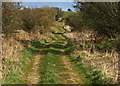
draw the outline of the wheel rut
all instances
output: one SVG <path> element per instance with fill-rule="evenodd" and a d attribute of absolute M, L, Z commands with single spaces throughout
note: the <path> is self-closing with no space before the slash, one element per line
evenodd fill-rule
<path fill-rule="evenodd" d="M 63 34 L 65 33 L 69 32 L 68 30 L 63 27 L 65 26 L 61 27 L 61 30 L 57 28 L 54 29 L 57 29 L 53 31 L 54 36 L 52 37 L 40 40 L 37 42 L 32 43 L 33 47 L 35 47 L 41 51 L 42 53 L 43 51 L 43 55 L 38 54 L 32 58 L 35 59 L 30 63 L 28 64 L 30 64 L 26 73 L 26 77 L 25 84 L 32 84 L 45 83 L 66 84 L 83 84 L 84 82 L 84 80 L 80 76 L 80 75 L 75 69 L 73 66 L 74 66 L 70 61 L 69 57 L 68 56 L 72 51 L 74 47 L 72 43 L 71 39 L 70 39 L 66 36 Z M 65 32 L 63 33 L 63 30 Z M 41 59 L 41 64 L 40 62 Z M 59 32 L 60 30 L 61 32 Z M 39 48 L 40 46 L 40 50 Z M 40 67 L 41 65 L 41 69 Z M 41 79 L 40 77 L 41 75 Z"/>
<path fill-rule="evenodd" d="M 69 60 L 69 57 L 67 56 L 62 56 L 61 59 L 64 65 L 64 67 L 66 70 L 61 72 L 60 74 L 62 82 L 61 80 L 62 85 L 63 84 L 82 84 L 85 82 L 81 79 L 83 78 L 80 78 L 80 74 L 79 76 L 78 72 L 75 71 L 72 64 Z"/>
<path fill-rule="evenodd" d="M 32 58 L 34 59 L 33 62 L 30 63 L 27 71 L 26 74 L 25 84 L 38 84 L 40 80 L 39 68 L 40 62 L 40 58 L 43 56 L 39 55 L 37 55 Z"/>

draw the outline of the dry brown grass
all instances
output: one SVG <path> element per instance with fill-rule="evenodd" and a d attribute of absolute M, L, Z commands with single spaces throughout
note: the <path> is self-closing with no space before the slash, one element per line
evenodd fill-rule
<path fill-rule="evenodd" d="M 113 83 L 117 83 L 118 81 L 117 82 L 118 74 L 118 59 L 119 61 L 118 57 L 118 53 L 117 51 L 113 49 L 112 52 L 108 52 L 108 51 L 102 53 L 94 50 L 94 54 L 91 54 L 89 50 L 89 49 L 78 50 L 80 49 L 76 47 L 79 47 L 79 45 L 81 42 L 84 46 L 85 42 L 89 43 L 93 42 L 90 40 L 95 40 L 94 36 L 93 38 L 92 36 L 91 38 L 93 31 L 91 31 L 87 30 L 87 31 L 78 32 L 66 33 L 66 36 L 70 38 L 74 39 L 75 42 L 77 42 L 77 44 L 75 44 L 76 49 L 74 53 L 72 54 L 76 56 L 81 55 L 79 56 L 83 57 L 83 63 L 87 66 L 92 66 L 97 68 L 101 70 L 103 74 L 107 74 L 106 75 L 109 79 L 109 81 Z"/>
<path fill-rule="evenodd" d="M 118 53 L 117 52 L 113 52 L 115 53 L 111 55 L 111 53 L 106 53 L 108 52 L 104 53 L 96 52 L 93 54 L 92 54 L 87 51 L 77 51 L 77 49 L 74 53 L 76 56 L 79 55 L 82 57 L 83 57 L 83 62 L 85 66 L 92 66 L 101 70 L 103 74 L 104 74 L 108 77 L 106 78 L 109 78 L 109 81 L 113 83 L 117 83 L 118 73 L 118 59 L 119 61 L 118 57 Z"/>
<path fill-rule="evenodd" d="M 14 39 L 19 41 L 22 40 L 27 40 L 31 41 L 36 40 L 40 40 L 40 39 L 48 37 L 50 35 L 48 33 L 42 34 L 41 35 L 39 30 L 37 30 L 33 32 L 32 31 L 29 33 L 23 30 L 19 30 L 17 31 L 19 32 L 14 34 Z"/>
<path fill-rule="evenodd" d="M 22 58 L 22 56 L 20 52 L 22 49 L 23 51 L 24 45 L 19 41 L 23 40 L 27 40 L 31 41 L 35 40 L 39 40 L 43 38 L 47 38 L 49 35 L 48 33 L 44 34 L 40 34 L 39 31 L 29 33 L 22 30 L 18 30 L 17 32 L 19 33 L 15 33 L 9 37 L 6 38 L 4 34 L 2 34 L 2 76 L 3 80 L 5 79 L 6 75 L 10 72 L 9 67 L 9 61 L 11 62 L 15 61 L 19 63 L 19 62 Z M 15 67 L 17 68 L 14 70 L 18 70 L 20 68 Z M 12 64 L 15 66 L 13 63 Z M 22 72 L 20 69 L 21 72 L 22 74 Z"/>
<path fill-rule="evenodd" d="M 11 71 L 7 69 L 9 68 L 7 63 L 10 61 L 12 62 L 15 61 L 19 62 L 19 61 L 21 57 L 20 53 L 17 52 L 23 49 L 23 46 L 17 41 L 12 37 L 8 38 L 10 39 L 6 38 L 8 39 L 4 38 L 4 35 L 2 38 L 2 74 L 3 80 L 4 80 L 6 76 L 6 75 Z"/>

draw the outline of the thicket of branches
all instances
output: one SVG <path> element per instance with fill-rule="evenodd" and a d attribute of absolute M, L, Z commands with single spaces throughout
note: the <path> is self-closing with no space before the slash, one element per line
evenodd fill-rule
<path fill-rule="evenodd" d="M 57 21 L 60 17 L 62 17 L 64 13 L 61 8 L 54 7 L 52 8 L 56 9 L 57 13 L 56 11 L 56 16 L 55 17 Z"/>
<path fill-rule="evenodd" d="M 3 12 L 2 13 L 2 32 L 7 35 L 11 33 L 13 33 L 20 29 L 24 30 L 28 32 L 40 30 L 39 31 L 42 33 L 50 31 L 50 27 L 52 26 L 53 22 L 54 21 L 62 15 L 61 13 L 62 11 L 60 9 L 56 8 L 45 7 L 39 8 L 28 8 L 22 7 L 21 3 L 22 4 L 23 3 L 8 2 L 10 3 L 6 2 L 3 2 L 2 7 Z M 23 8 L 22 10 L 20 9 Z"/>
<path fill-rule="evenodd" d="M 22 25 L 21 22 L 21 17 L 20 19 L 21 15 L 20 17 L 20 11 L 21 7 L 20 3 L 8 2 L 7 3 L 3 2 L 2 5 L 2 32 L 7 34 L 8 33 L 12 33 L 14 30 L 19 29 L 20 29 L 21 25 Z"/>
<path fill-rule="evenodd" d="M 25 9 L 21 10 L 22 15 L 21 13 L 22 17 L 23 25 L 23 29 L 26 31 L 31 31 L 40 30 L 42 33 L 50 30 L 50 26 L 54 23 L 51 21 L 55 21 L 55 17 L 54 19 L 56 11 L 57 10 L 48 7 L 45 7 L 41 8 L 36 8 L 32 9 L 28 8 L 23 8 Z M 39 28 L 36 28 L 37 27 Z"/>
<path fill-rule="evenodd" d="M 119 18 L 120 20 L 119 11 L 120 4 L 119 6 L 117 2 L 100 2 L 102 3 L 98 2 L 76 2 L 76 5 L 74 7 L 77 9 L 78 13 L 77 15 L 69 16 L 68 19 L 67 23 L 72 26 L 75 27 L 76 30 L 80 30 L 82 27 L 87 26 L 90 28 L 92 28 L 99 33 L 97 34 L 99 35 L 105 35 L 109 38 L 115 38 L 119 36 L 120 34 L 120 25 Z"/>

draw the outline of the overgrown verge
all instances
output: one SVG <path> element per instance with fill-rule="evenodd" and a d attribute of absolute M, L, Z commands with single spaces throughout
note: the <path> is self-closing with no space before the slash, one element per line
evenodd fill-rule
<path fill-rule="evenodd" d="M 116 39 L 103 40 L 102 42 L 95 42 L 95 37 L 91 35 L 93 35 L 93 31 L 89 30 L 84 30 L 81 32 L 77 32 L 77 31 L 70 33 L 66 33 L 65 35 L 70 38 L 70 37 L 74 40 L 75 50 L 73 54 L 72 52 L 72 55 L 77 56 L 77 55 L 81 55 L 82 58 L 84 58 L 83 61 L 86 67 L 87 66 L 92 66 L 96 68 L 101 70 L 102 73 L 106 75 L 109 79 L 108 78 L 108 82 L 115 83 L 119 82 L 118 81 L 117 78 L 118 80 L 118 71 L 119 55 L 119 46 L 118 48 L 120 41 L 120 40 L 116 38 Z M 116 71 L 113 71 L 114 70 Z"/>
<path fill-rule="evenodd" d="M 30 43 L 32 40 L 36 40 L 34 33 L 31 34 L 26 32 L 22 30 L 20 31 L 18 31 L 18 33 L 13 34 L 9 37 L 6 38 L 5 35 L 2 35 L 2 73 L 3 83 L 13 83 L 17 84 L 18 83 L 24 83 L 21 81 L 25 81 L 21 78 L 23 78 L 24 72 L 22 70 L 23 69 L 27 70 L 26 69 L 24 66 L 28 64 L 25 63 L 29 62 L 27 63 L 31 62 L 33 54 L 34 53 L 39 52 L 36 50 L 35 52 L 35 49 L 31 48 Z M 42 38 L 40 37 L 45 38 L 45 36 L 36 34 L 39 39 L 40 39 Z M 24 67 L 21 69 L 21 65 L 22 66 Z M 19 76 L 21 77 L 19 80 Z"/>
<path fill-rule="evenodd" d="M 28 62 L 31 62 L 33 58 L 32 58 L 34 54 L 29 50 L 27 49 L 25 49 L 20 52 L 20 54 L 21 52 L 23 56 L 22 57 L 20 60 L 21 61 L 9 61 L 6 57 L 4 60 L 4 65 L 8 66 L 7 67 L 7 71 L 8 69 L 9 71 L 5 77 L 3 79 L 3 84 L 23 84 L 24 82 L 24 75 L 27 68 L 26 67 Z M 4 70 L 3 72 L 5 72 Z"/>
<path fill-rule="evenodd" d="M 91 67 L 93 66 L 85 67 L 84 63 L 82 63 L 82 60 L 83 58 L 79 56 L 77 57 L 70 56 L 70 58 L 69 58 L 72 63 L 74 64 L 74 68 L 75 68 L 77 72 L 78 70 L 80 74 L 83 74 L 86 82 L 86 84 L 92 84 L 90 85 L 95 84 L 108 84 L 107 79 L 106 81 L 106 76 L 102 74 L 102 72 L 98 69 Z"/>

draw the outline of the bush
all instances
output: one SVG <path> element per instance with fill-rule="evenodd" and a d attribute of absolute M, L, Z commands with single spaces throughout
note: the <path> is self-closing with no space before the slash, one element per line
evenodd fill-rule
<path fill-rule="evenodd" d="M 9 2 L 6 3 L 6 2 L 2 4 L 3 12 L 2 23 L 3 21 L 2 27 L 3 25 L 3 33 L 7 35 L 10 35 L 8 34 L 13 33 L 17 31 L 15 30 L 22 29 L 28 32 L 40 31 L 42 33 L 50 31 L 50 28 L 55 20 L 55 16 L 57 12 L 56 9 L 50 8 L 51 7 L 35 8 L 34 9 L 28 8 L 23 8 L 21 11 L 21 4 L 19 3 L 11 2 L 7 3 Z"/>
<path fill-rule="evenodd" d="M 84 22 L 82 18 L 83 13 L 82 15 L 82 13 L 79 13 L 71 15 L 66 18 L 66 24 L 67 24 L 74 28 L 74 30 L 80 31 L 83 26 L 84 26 Z"/>
<path fill-rule="evenodd" d="M 53 24 L 53 22 L 55 19 L 54 18 L 55 10 L 51 8 L 47 7 L 42 7 L 44 8 L 36 8 L 32 9 L 28 8 L 24 8 L 22 12 L 22 19 L 24 24 L 23 29 L 26 31 L 30 32 L 31 31 L 35 31 L 36 30 L 35 27 L 38 26 L 41 28 L 36 28 L 39 30 L 43 32 L 49 31 L 50 29 L 51 24 Z"/>
<path fill-rule="evenodd" d="M 119 36 L 115 34 L 118 33 L 119 35 L 120 30 L 120 28 L 119 30 L 120 25 L 118 21 L 119 15 L 119 7 L 117 2 L 108 2 L 106 3 L 102 2 L 104 3 L 93 2 L 89 3 L 85 2 L 85 3 L 78 2 L 76 5 L 76 7 L 79 7 L 79 12 L 80 10 L 83 14 L 83 18 L 85 21 L 85 22 L 87 25 L 88 26 L 92 28 L 94 28 L 94 30 L 98 32 L 98 35 L 105 35 L 109 37 L 110 38 L 115 37 Z"/>
<path fill-rule="evenodd" d="M 56 11 L 56 15 L 55 16 L 56 20 L 57 20 L 63 16 L 64 12 L 63 13 L 62 9 L 56 7 L 54 8 Z"/>
<path fill-rule="evenodd" d="M 16 30 L 21 28 L 22 24 L 20 13 L 20 10 L 19 10 L 21 7 L 20 3 L 7 2 L 3 2 L 2 5 L 2 16 L 3 14 L 2 19 L 2 33 L 9 35 L 8 34 L 8 33 L 12 33 L 16 31 Z"/>

